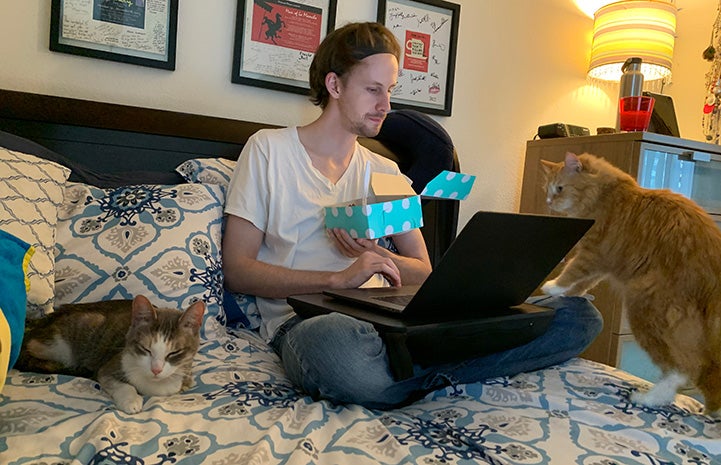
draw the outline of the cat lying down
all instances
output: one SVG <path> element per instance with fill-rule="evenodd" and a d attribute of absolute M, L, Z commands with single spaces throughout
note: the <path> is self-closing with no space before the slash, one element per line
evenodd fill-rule
<path fill-rule="evenodd" d="M 130 414 L 142 411 L 143 395 L 164 396 L 174 394 L 190 387 L 192 382 L 191 371 L 192 363 L 199 346 L 199 333 L 205 308 L 203 301 L 195 302 L 184 311 L 155 308 L 145 296 L 137 296 L 132 300 L 114 300 L 95 303 L 65 305 L 43 318 L 29 322 L 16 368 L 25 371 L 68 374 L 96 379 L 102 387 L 112 398 L 119 409 Z"/>
<path fill-rule="evenodd" d="M 636 340 L 663 372 L 663 377 L 649 392 L 634 392 L 631 401 L 652 408 L 672 403 L 678 388 L 690 381 L 703 393 L 707 414 L 721 417 L 721 232 L 709 215 L 691 200 L 667 190 L 642 189 L 631 176 L 594 155 L 566 153 L 565 162 L 553 163 L 542 160 L 546 178 L 547 203 L 552 210 L 572 216 L 595 218 L 595 224 L 579 243 L 558 277 L 545 283 L 541 289 L 548 294 L 581 295 L 604 279 L 608 279 L 622 295 L 630 326 Z"/>

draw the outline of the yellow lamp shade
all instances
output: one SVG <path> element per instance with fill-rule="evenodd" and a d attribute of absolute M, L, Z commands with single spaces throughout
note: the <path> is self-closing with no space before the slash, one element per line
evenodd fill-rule
<path fill-rule="evenodd" d="M 618 81 L 622 73 L 621 66 L 629 57 L 639 57 L 643 60 L 641 70 L 645 79 L 649 81 L 670 77 L 671 72 L 676 26 L 676 6 L 665 1 L 644 1 L 628 0 L 610 4 L 598 9 L 594 16 L 594 28 L 589 71 L 589 76 L 596 79 Z"/>

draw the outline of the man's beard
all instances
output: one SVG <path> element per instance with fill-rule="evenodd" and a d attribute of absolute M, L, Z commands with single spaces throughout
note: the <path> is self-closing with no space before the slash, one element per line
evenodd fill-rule
<path fill-rule="evenodd" d="M 369 119 L 365 119 L 370 116 L 377 117 L 381 115 L 366 115 L 362 120 L 354 125 L 354 133 L 360 137 L 374 137 L 378 135 L 382 126 L 382 121 L 380 125 L 371 124 Z M 385 119 L 385 115 L 383 115 L 383 120 Z"/>

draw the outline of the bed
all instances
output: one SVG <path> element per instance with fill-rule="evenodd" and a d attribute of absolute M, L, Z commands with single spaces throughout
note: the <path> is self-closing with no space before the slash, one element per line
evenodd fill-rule
<path fill-rule="evenodd" d="M 313 401 L 289 383 L 275 354 L 256 332 L 258 316 L 251 296 L 230 295 L 222 290 L 219 242 L 222 232 L 223 183 L 246 139 L 265 124 L 12 91 L 0 90 L 0 129 L 7 152 L 29 164 L 22 175 L 54 159 L 42 175 L 54 178 L 53 187 L 38 181 L 50 199 L 52 272 L 45 275 L 50 294 L 40 295 L 27 311 L 41 313 L 62 302 L 124 297 L 141 291 L 181 309 L 190 299 L 203 297 L 208 304 L 200 349 L 193 366 L 194 387 L 175 396 L 146 398 L 143 411 L 132 416 L 119 411 L 93 380 L 62 375 L 44 375 L 10 370 L 0 393 L 0 464 L 485 464 L 721 464 L 721 421 L 701 415 L 702 405 L 690 397 L 678 396 L 674 405 L 663 409 L 642 408 L 628 402 L 630 392 L 647 387 L 645 382 L 619 370 L 579 358 L 543 370 L 437 390 L 407 406 L 387 411 Z M 437 260 L 455 235 L 458 215 L 457 202 L 435 201 L 424 204 L 424 232 L 433 260 Z M 407 173 L 417 169 L 420 162 L 402 146 L 380 137 L 362 142 L 396 160 Z M 142 194 L 153 200 L 153 216 L 136 208 L 108 209 L 107 196 L 114 191 L 117 203 Z M 451 146 L 446 163 L 458 170 L 458 158 Z M 0 171 L 0 181 L 9 183 L 14 177 Z M 187 280 L 182 287 L 172 280 L 180 274 Z M 139 223 L 149 240 L 136 237 Z M 92 227 L 105 232 L 90 235 Z"/>

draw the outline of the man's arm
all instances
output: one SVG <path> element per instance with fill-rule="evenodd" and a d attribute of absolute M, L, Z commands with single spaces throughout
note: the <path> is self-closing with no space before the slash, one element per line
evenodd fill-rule
<path fill-rule="evenodd" d="M 401 275 L 393 259 L 370 250 L 364 251 L 350 267 L 337 272 L 295 270 L 262 262 L 257 257 L 265 234 L 246 219 L 228 214 L 223 239 L 223 268 L 226 286 L 231 291 L 271 298 L 285 298 L 290 295 L 321 292 L 326 289 L 357 288 L 376 273 L 383 274 L 393 285 L 400 285 Z"/>

